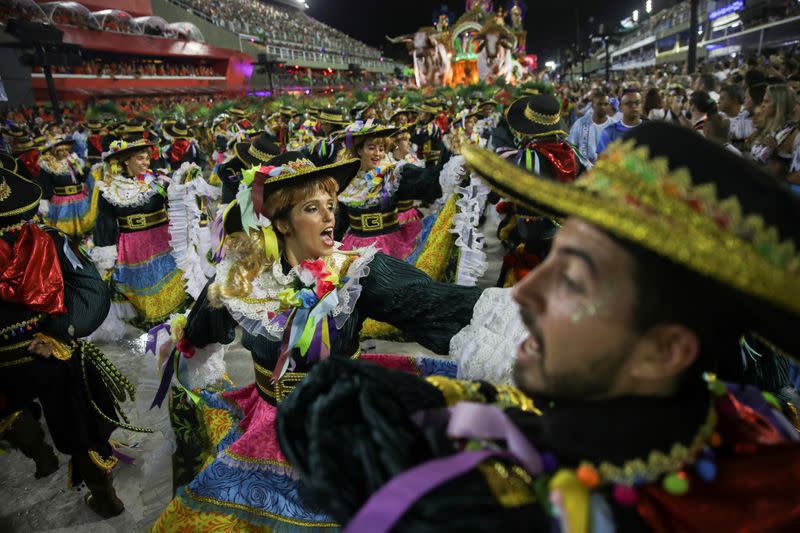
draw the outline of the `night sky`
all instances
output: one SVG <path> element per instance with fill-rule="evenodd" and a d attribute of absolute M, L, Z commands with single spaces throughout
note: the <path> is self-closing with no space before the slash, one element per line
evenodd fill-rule
<path fill-rule="evenodd" d="M 421 26 L 431 25 L 433 12 L 444 2 L 457 17 L 464 13 L 466 1 L 460 0 L 393 0 L 306 0 L 309 6 L 308 14 L 370 45 L 383 49 L 388 56 L 398 57 L 406 48 L 389 44 L 385 39 L 386 34 L 393 36 L 412 32 Z M 525 0 L 528 10 L 525 20 L 528 37 L 528 53 L 538 53 L 543 60 L 554 59 L 555 49 L 566 47 L 576 40 L 576 8 L 580 13 L 582 32 L 586 30 L 586 20 L 591 16 L 616 22 L 628 16 L 636 7 L 643 13 L 645 0 L 619 0 L 608 2 L 593 0 Z M 504 4 L 513 5 L 513 1 L 502 0 Z M 658 8 L 659 0 L 654 0 L 654 5 Z"/>

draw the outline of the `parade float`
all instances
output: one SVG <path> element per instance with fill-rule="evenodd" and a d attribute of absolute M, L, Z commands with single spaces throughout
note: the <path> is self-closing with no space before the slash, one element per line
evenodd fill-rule
<path fill-rule="evenodd" d="M 493 2 L 485 0 L 467 0 L 465 13 L 456 19 L 444 5 L 434 16 L 434 25 L 419 28 L 416 32 L 396 37 L 386 37 L 391 43 L 405 43 L 413 60 L 415 80 L 418 87 L 471 84 L 480 81 L 491 83 L 499 79 L 512 83 L 521 77 L 530 64 L 531 57 L 526 55 L 526 32 L 523 25 L 525 6 L 521 0 L 510 1 L 507 8 L 500 5 L 495 10 Z"/>

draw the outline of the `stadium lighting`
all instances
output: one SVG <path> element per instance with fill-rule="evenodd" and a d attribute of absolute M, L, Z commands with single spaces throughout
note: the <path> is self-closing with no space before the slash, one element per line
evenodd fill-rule
<path fill-rule="evenodd" d="M 645 7 L 645 9 L 646 13 L 650 14 L 652 11 L 652 0 L 646 0 Z"/>
<path fill-rule="evenodd" d="M 555 69 L 556 65 L 555 61 L 548 61 L 546 62 L 545 63 L 545 67 L 549 69 Z"/>
<path fill-rule="evenodd" d="M 638 10 L 634 10 L 632 14 L 632 19 L 634 22 L 638 22 L 639 18 L 639 12 Z"/>

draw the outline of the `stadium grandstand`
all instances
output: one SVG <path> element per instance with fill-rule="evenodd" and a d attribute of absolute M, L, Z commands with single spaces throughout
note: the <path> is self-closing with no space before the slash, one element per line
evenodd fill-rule
<path fill-rule="evenodd" d="M 383 58 L 380 52 L 308 16 L 304 11 L 306 5 L 291 0 L 268 2 L 257 0 L 104 0 L 40 2 L 32 0 L 3 0 L 0 4 L 0 25 L 6 26 L 12 19 L 58 28 L 63 34 L 63 46 L 48 45 L 51 69 L 56 91 L 63 98 L 126 97 L 141 95 L 218 94 L 239 95 L 280 91 L 327 93 L 357 87 L 371 89 L 379 88 L 399 64 Z M 23 71 L 29 68 L 36 99 L 45 99 L 47 90 L 44 63 L 21 53 Z M 262 65 L 265 61 L 270 63 L 271 80 Z"/>

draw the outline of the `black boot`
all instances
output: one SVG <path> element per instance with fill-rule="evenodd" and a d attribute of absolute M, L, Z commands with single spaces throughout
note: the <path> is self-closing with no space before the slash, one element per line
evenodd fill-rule
<path fill-rule="evenodd" d="M 85 498 L 86 503 L 99 515 L 104 518 L 109 518 L 121 514 L 124 510 L 124 504 L 117 496 L 113 484 L 113 477 L 112 470 L 116 460 L 105 460 L 93 451 L 74 454 L 72 459 L 73 467 L 78 472 L 73 472 L 73 479 L 82 479 L 90 492 Z"/>
<path fill-rule="evenodd" d="M 52 447 L 44 441 L 45 435 L 39 423 L 28 408 L 24 408 L 5 435 L 5 439 L 26 456 L 34 460 L 36 465 L 35 478 L 39 479 L 50 475 L 58 470 L 59 466 L 58 460 Z"/>

